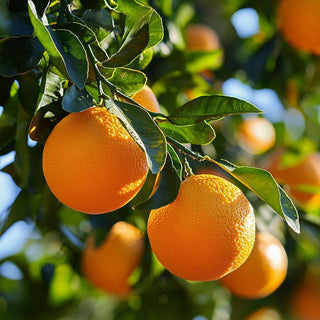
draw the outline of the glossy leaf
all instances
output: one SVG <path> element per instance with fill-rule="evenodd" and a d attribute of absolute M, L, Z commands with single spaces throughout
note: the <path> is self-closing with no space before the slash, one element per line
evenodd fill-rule
<path fill-rule="evenodd" d="M 62 106 L 65 111 L 70 112 L 79 112 L 87 109 L 93 106 L 94 104 L 92 96 L 89 93 L 84 87 L 84 89 L 80 89 L 73 85 L 66 90 L 62 102 Z"/>
<path fill-rule="evenodd" d="M 156 174 L 161 170 L 165 162 L 167 154 L 166 141 L 162 132 L 147 111 L 141 108 L 125 102 L 114 100 L 114 102 L 108 106 L 109 111 L 117 116 L 137 143 L 145 150 L 149 167 L 152 173 Z"/>
<path fill-rule="evenodd" d="M 33 32 L 33 28 L 28 14 L 27 12 L 20 12 L 13 14 L 10 13 L 3 2 L 1 2 L 0 7 L 0 37 L 9 37 L 28 36 L 32 36 Z"/>
<path fill-rule="evenodd" d="M 120 67 L 128 65 L 131 62 L 140 54 L 141 54 L 146 47 L 148 43 L 149 37 L 149 26 L 150 25 L 146 24 L 139 30 L 135 34 L 129 33 L 126 40 L 121 47 L 118 52 L 111 56 L 108 60 L 103 63 L 103 66 L 108 67 Z"/>
<path fill-rule="evenodd" d="M 228 115 L 233 115 L 247 113 L 258 113 L 262 111 L 255 106 L 248 102 L 240 99 L 227 96 L 219 95 L 212 95 L 208 96 L 202 96 L 188 102 L 179 108 L 174 111 L 167 119 L 173 123 L 179 125 L 188 125 L 193 124 L 207 120 L 216 120 Z"/>
<path fill-rule="evenodd" d="M 170 153 L 166 160 L 166 162 L 160 174 L 160 182 L 159 186 L 153 195 L 149 199 L 142 203 L 135 206 L 134 205 L 134 209 L 139 210 L 150 210 L 159 208 L 169 204 L 174 201 L 179 191 L 181 181 L 174 167 Z"/>
<path fill-rule="evenodd" d="M 30 17 L 34 28 L 35 34 L 49 55 L 51 61 L 62 74 L 76 84 L 80 89 L 83 88 L 87 78 L 88 72 L 88 63 L 86 53 L 79 39 L 70 31 L 65 29 L 61 29 L 56 31 L 51 30 L 50 26 L 44 24 L 48 23 L 38 18 L 33 2 L 28 0 Z"/>
<path fill-rule="evenodd" d="M 21 74 L 26 72 L 38 65 L 41 59 L 43 52 L 43 47 L 36 38 L 28 37 L 22 37 L 20 38 L 6 38 L 0 42 L 0 74 L 6 76 L 13 76 L 17 74 Z"/>
<path fill-rule="evenodd" d="M 147 80 L 146 76 L 143 72 L 136 70 L 125 68 L 116 68 L 113 73 L 111 77 L 108 78 L 109 81 L 119 88 L 120 88 L 121 92 L 129 96 L 131 96 L 138 91 L 142 89 Z"/>
<path fill-rule="evenodd" d="M 204 145 L 209 143 L 213 141 L 215 137 L 215 132 L 211 125 L 205 122 L 201 122 L 189 125 L 182 126 L 178 126 L 171 123 L 167 121 L 159 121 L 158 123 L 160 127 L 164 132 L 167 135 L 171 137 L 180 143 L 185 144 L 190 143 L 198 145 Z"/>
<path fill-rule="evenodd" d="M 292 201 L 281 187 L 276 182 L 270 173 L 262 169 L 244 166 L 239 167 L 234 165 L 227 161 L 224 160 L 220 161 L 213 161 L 216 163 L 257 195 L 279 214 L 295 232 L 300 233 L 299 217 L 296 209 Z"/>
<path fill-rule="evenodd" d="M 176 152 L 174 148 L 168 143 L 167 146 L 168 153 L 170 154 L 173 166 L 173 167 L 175 170 L 180 179 L 181 181 L 182 179 L 182 171 L 183 169 L 182 164 L 179 157 Z"/>
<path fill-rule="evenodd" d="M 146 49 L 154 46 L 162 40 L 163 36 L 163 28 L 161 18 L 155 10 L 150 7 L 137 2 L 137 1 L 118 0 L 117 3 L 118 5 L 117 10 L 118 10 L 126 15 L 126 25 L 128 30 L 132 30 L 136 26 L 137 22 L 141 21 L 141 17 L 146 17 L 149 13 L 151 17 L 149 24 L 149 40 Z"/>

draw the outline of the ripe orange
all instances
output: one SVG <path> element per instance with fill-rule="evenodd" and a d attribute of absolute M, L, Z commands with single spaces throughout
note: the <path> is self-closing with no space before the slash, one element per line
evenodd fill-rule
<path fill-rule="evenodd" d="M 187 280 L 208 281 L 218 279 L 237 268 L 246 260 L 252 249 L 255 236 L 255 218 L 252 206 L 239 188 L 224 179 L 213 175 L 204 174 L 191 176 L 182 182 L 177 198 L 168 205 L 151 211 L 148 221 L 147 229 L 151 247 L 155 255 L 163 266 L 176 275 Z"/>
<path fill-rule="evenodd" d="M 288 264 L 286 252 L 280 241 L 271 234 L 267 232 L 257 233 L 255 243 L 252 251 L 248 258 L 238 269 L 221 279 L 220 282 L 235 295 L 245 298 L 261 298 L 271 294 L 280 286 L 286 277 Z"/>
<path fill-rule="evenodd" d="M 271 307 L 265 307 L 261 308 L 249 315 L 245 320 L 281 320 L 283 319 L 277 310 Z"/>
<path fill-rule="evenodd" d="M 151 88 L 147 85 L 144 85 L 144 87 L 132 97 L 132 99 L 150 111 L 157 113 L 161 112 L 160 111 L 160 107 L 157 99 L 154 93 Z"/>
<path fill-rule="evenodd" d="M 277 19 L 279 30 L 290 44 L 298 49 L 304 50 L 319 55 L 320 53 L 320 31 L 319 27 L 320 15 L 320 0 L 281 0 L 277 12 Z"/>
<path fill-rule="evenodd" d="M 94 214 L 110 212 L 123 206 L 131 200 L 141 188 L 146 178 L 148 167 L 145 154 L 128 133 L 117 118 L 102 107 L 93 107 L 84 111 L 69 114 L 58 123 L 50 134 L 45 144 L 43 152 L 43 172 L 48 185 L 53 194 L 64 204 L 74 209 L 85 213 Z"/>
<path fill-rule="evenodd" d="M 291 310 L 296 320 L 319 320 L 320 314 L 320 284 L 319 265 L 316 270 L 310 272 L 310 269 L 307 273 L 300 284 L 298 285 L 293 294 L 291 301 Z"/>
<path fill-rule="evenodd" d="M 87 241 L 87 247 L 83 250 L 81 258 L 81 266 L 84 276 L 95 286 L 115 295 L 123 296 L 127 296 L 131 293 L 132 289 L 128 282 L 129 277 L 133 271 L 140 263 L 144 250 L 144 241 L 142 232 L 133 225 L 123 221 L 120 221 L 113 225 L 104 241 L 99 247 L 95 247 L 95 241 L 94 236 L 90 236 Z"/>
<path fill-rule="evenodd" d="M 278 183 L 286 185 L 290 196 L 302 206 L 308 209 L 318 208 L 320 204 L 320 194 L 318 188 L 320 188 L 320 153 L 315 152 L 310 154 L 297 163 L 289 167 L 285 167 L 281 166 L 281 159 L 284 152 L 283 150 L 276 150 L 276 152 L 272 154 L 266 167 L 266 168 L 274 177 Z"/>
<path fill-rule="evenodd" d="M 265 118 L 259 117 L 250 117 L 243 120 L 239 126 L 236 132 L 237 139 L 241 147 L 247 151 L 253 154 L 261 154 L 267 151 L 274 146 L 276 138 L 275 130 L 273 126 L 270 121 Z"/>
<path fill-rule="evenodd" d="M 208 51 L 215 50 L 220 48 L 220 43 L 219 38 L 217 34 L 213 29 L 206 25 L 200 24 L 190 24 L 185 31 L 186 45 L 189 51 Z"/>

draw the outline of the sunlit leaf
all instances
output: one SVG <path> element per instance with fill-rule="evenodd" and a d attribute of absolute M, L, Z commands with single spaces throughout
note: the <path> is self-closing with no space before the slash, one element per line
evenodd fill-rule
<path fill-rule="evenodd" d="M 300 232 L 299 217 L 296 209 L 292 201 L 280 186 L 276 182 L 270 173 L 262 169 L 244 166 L 239 167 L 234 165 L 227 161 L 223 160 L 224 161 L 214 161 L 222 168 L 231 174 L 235 178 L 256 194 L 280 215 L 294 231 L 298 233 Z"/>
<path fill-rule="evenodd" d="M 216 120 L 228 115 L 233 115 L 247 113 L 258 113 L 262 111 L 255 106 L 248 102 L 237 98 L 227 96 L 219 95 L 212 95 L 208 96 L 202 96 L 188 102 L 179 108 L 174 111 L 167 119 L 173 123 L 179 125 L 188 125 L 193 124 L 207 120 Z"/>

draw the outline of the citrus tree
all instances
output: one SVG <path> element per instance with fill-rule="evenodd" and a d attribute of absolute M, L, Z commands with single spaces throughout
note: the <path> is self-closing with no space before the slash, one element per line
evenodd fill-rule
<path fill-rule="evenodd" d="M 319 135 L 319 60 L 320 36 L 314 25 L 320 15 L 320 6 L 317 0 L 273 1 L 188 1 L 88 0 L 26 1 L 5 0 L 0 3 L 0 156 L 14 155 L 14 160 L 1 168 L 1 172 L 11 177 L 19 191 L 14 201 L 2 209 L 0 217 L 0 246 L 13 246 L 18 233 L 10 237 L 20 221 L 32 228 L 21 251 L 0 255 L 0 314 L 6 319 L 165 319 L 243 319 L 251 313 L 270 313 L 284 319 L 312 319 L 314 302 L 308 304 L 308 313 L 304 314 L 303 299 L 319 302 L 319 292 L 305 290 L 304 281 L 311 278 L 319 290 L 319 190 L 320 182 Z M 260 28 L 254 35 L 241 39 L 230 22 L 244 8 L 251 8 L 259 18 Z M 278 97 L 281 107 L 277 112 L 260 100 L 255 99 L 265 88 Z M 231 79 L 250 91 L 251 95 L 233 93 L 225 89 Z M 297 31 L 293 21 L 299 21 L 303 27 Z M 310 294 L 298 293 L 301 287 Z"/>

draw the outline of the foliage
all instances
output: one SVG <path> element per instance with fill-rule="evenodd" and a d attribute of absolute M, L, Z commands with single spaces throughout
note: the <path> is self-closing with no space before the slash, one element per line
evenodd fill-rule
<path fill-rule="evenodd" d="M 284 110 L 273 123 L 277 134 L 277 146 L 285 147 L 297 157 L 320 149 L 320 141 L 317 132 L 319 128 L 319 60 L 317 56 L 294 49 L 278 34 L 276 24 L 276 2 L 243 0 L 214 1 L 162 0 L 157 1 L 95 0 L 22 1 L 6 0 L 0 2 L 0 104 L 2 111 L 0 118 L 0 157 L 15 151 L 15 160 L 0 170 L 10 175 L 21 190 L 13 204 L 0 213 L 0 242 L 14 224 L 23 220 L 34 227 L 33 236 L 28 240 L 25 250 L 16 255 L 5 257 L 0 263 L 11 262 L 23 273 L 21 281 L 10 280 L 0 275 L 0 313 L 7 319 L 52 318 L 103 319 L 108 312 L 110 319 L 148 319 L 179 318 L 192 319 L 197 315 L 218 319 L 217 314 L 227 306 L 232 306 L 231 319 L 239 319 L 257 305 L 253 302 L 244 307 L 217 283 L 189 283 L 171 275 L 160 266 L 148 248 L 141 265 L 130 278 L 137 292 L 127 300 L 119 300 L 91 287 L 83 277 L 79 268 L 79 257 L 86 237 L 93 231 L 103 239 L 116 221 L 127 220 L 145 231 L 149 211 L 167 204 L 175 199 L 181 182 L 192 168 L 194 172 L 203 167 L 219 171 L 243 190 L 255 208 L 258 228 L 271 231 L 279 236 L 288 249 L 289 269 L 287 280 L 277 292 L 260 303 L 272 303 L 287 313 L 286 306 L 279 306 L 278 297 L 294 288 L 299 272 L 318 255 L 319 243 L 320 211 L 306 212 L 292 201 L 271 174 L 261 168 L 269 153 L 253 156 L 241 148 L 236 141 L 235 130 L 242 118 L 251 114 L 264 115 L 260 106 L 243 99 L 223 94 L 222 83 L 233 77 L 255 89 L 270 88 L 280 97 Z M 69 209 L 56 200 L 46 185 L 41 168 L 41 159 L 44 142 L 56 124 L 69 113 L 85 110 L 93 105 L 102 105 L 115 114 L 146 154 L 150 170 L 144 187 L 128 205 L 110 214 L 90 216 Z M 183 32 L 190 22 L 201 22 L 212 26 L 221 36 L 222 48 L 210 52 L 187 51 Z M 240 39 L 232 28 L 230 17 L 237 9 L 253 7 L 260 17 L 260 32 L 247 39 Z M 130 98 L 147 83 L 152 87 L 161 104 L 161 113 L 151 113 Z M 299 122 L 291 121 L 290 114 L 297 114 Z M 212 77 L 207 77 L 203 70 L 210 70 Z"/>

